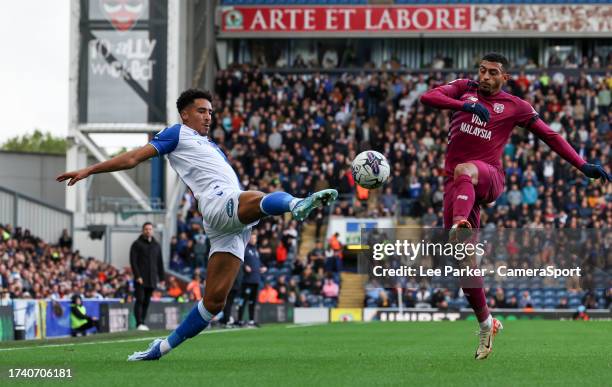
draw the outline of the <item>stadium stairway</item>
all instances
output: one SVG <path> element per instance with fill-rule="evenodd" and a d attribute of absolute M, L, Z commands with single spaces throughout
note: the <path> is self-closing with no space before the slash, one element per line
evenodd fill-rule
<path fill-rule="evenodd" d="M 367 280 L 367 275 L 363 274 L 358 274 L 346 272 L 341 272 L 341 285 L 338 306 L 340 308 L 360 308 L 364 306 L 365 294 L 365 284 Z"/>
<path fill-rule="evenodd" d="M 300 245 L 298 251 L 298 258 L 306 262 L 308 254 L 311 250 L 315 248 L 316 240 L 315 234 L 316 230 L 316 222 L 312 221 L 304 224 L 300 236 Z M 320 235 L 323 242 L 326 235 L 328 225 L 324 224 L 321 229 Z"/>

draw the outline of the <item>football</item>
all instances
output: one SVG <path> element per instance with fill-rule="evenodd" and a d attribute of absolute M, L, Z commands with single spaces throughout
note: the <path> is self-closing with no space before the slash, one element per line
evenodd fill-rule
<path fill-rule="evenodd" d="M 370 189 L 375 189 L 381 187 L 387 180 L 390 174 L 390 167 L 386 158 L 381 153 L 370 150 L 358 154 L 352 163 L 352 174 L 356 183 L 365 188 Z"/>

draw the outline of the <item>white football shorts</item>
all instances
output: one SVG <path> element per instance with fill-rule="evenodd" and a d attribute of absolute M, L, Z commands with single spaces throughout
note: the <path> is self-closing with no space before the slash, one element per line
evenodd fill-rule
<path fill-rule="evenodd" d="M 203 223 L 205 231 L 211 243 L 211 248 L 209 256 L 216 252 L 227 252 L 233 254 L 244 262 L 244 256 L 245 248 L 250 238 L 252 227 L 259 222 L 255 222 L 249 225 L 244 225 L 238 218 L 238 212 L 239 198 L 243 191 L 229 189 L 217 188 L 208 193 L 199 195 L 198 202 L 199 208 L 203 218 Z"/>

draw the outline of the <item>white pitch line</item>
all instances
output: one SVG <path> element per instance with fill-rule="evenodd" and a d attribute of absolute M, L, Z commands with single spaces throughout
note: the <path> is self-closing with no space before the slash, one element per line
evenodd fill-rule
<path fill-rule="evenodd" d="M 142 337 L 130 339 L 113 340 L 101 341 L 96 341 L 81 343 L 73 343 L 53 344 L 36 346 L 20 347 L 4 348 L 0 348 L 0 351 L 5 351 L 24 350 L 33 349 L 50 348 L 65 347 L 83 345 L 111 344 L 118 343 L 123 343 L 145 341 L 151 340 L 160 337 L 158 336 L 153 336 L 151 337 Z M 241 329 L 237 329 L 235 330 L 214 330 L 202 332 L 199 335 L 206 334 L 223 333 L 245 331 Z"/>
<path fill-rule="evenodd" d="M 326 322 L 322 322 L 320 323 L 311 323 L 303 324 L 289 325 L 285 327 L 287 328 L 299 328 L 315 326 L 325 325 L 329 324 Z"/>

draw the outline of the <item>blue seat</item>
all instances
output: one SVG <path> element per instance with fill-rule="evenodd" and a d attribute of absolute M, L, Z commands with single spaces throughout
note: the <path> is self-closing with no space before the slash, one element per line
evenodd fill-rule
<path fill-rule="evenodd" d="M 602 309 L 605 309 L 606 307 L 606 299 L 604 298 L 600 298 L 598 301 L 598 307 Z"/>
<path fill-rule="evenodd" d="M 581 305 L 581 300 L 578 298 L 571 298 L 568 303 L 569 306 L 573 308 L 577 307 L 577 306 Z"/>
<path fill-rule="evenodd" d="M 548 297 L 547 298 L 551 297 L 555 297 L 556 295 L 556 294 L 555 290 L 551 289 L 545 289 L 543 293 L 544 297 Z"/>
<path fill-rule="evenodd" d="M 549 297 L 544 299 L 543 303 L 546 308 L 554 308 L 558 304 L 558 300 L 552 297 Z"/>

